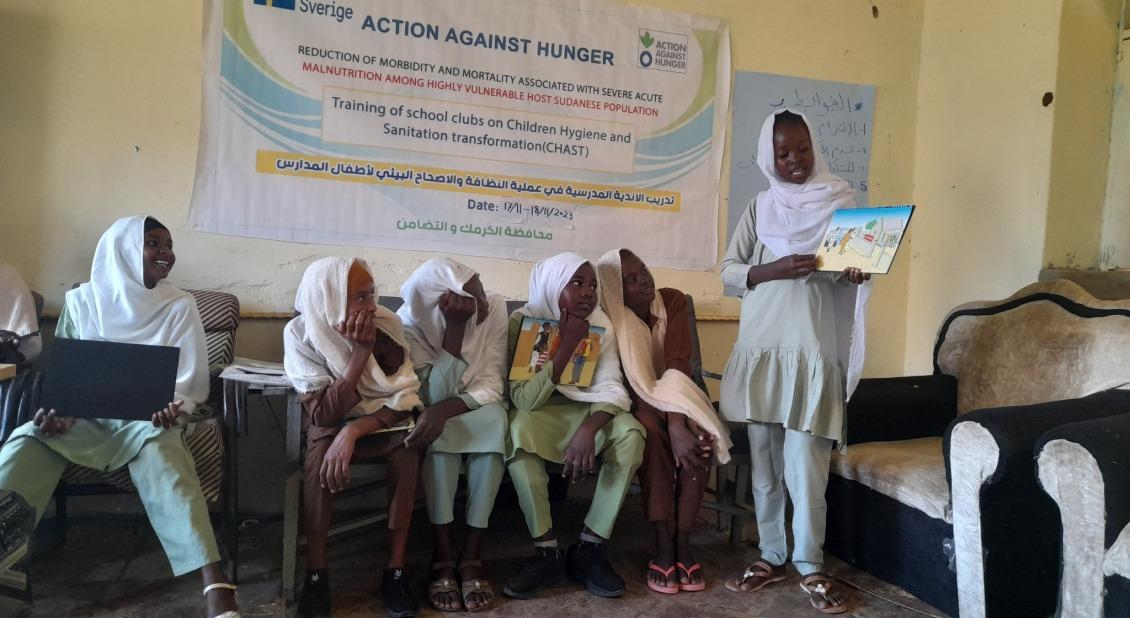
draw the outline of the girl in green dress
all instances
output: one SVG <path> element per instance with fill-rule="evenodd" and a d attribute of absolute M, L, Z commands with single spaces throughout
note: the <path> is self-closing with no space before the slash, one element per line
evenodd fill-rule
<path fill-rule="evenodd" d="M 504 593 L 518 599 L 532 598 L 544 588 L 575 580 L 597 596 L 616 597 L 624 593 L 624 583 L 606 559 L 605 548 L 634 473 L 643 459 L 644 429 L 628 411 L 632 405 L 622 380 L 615 336 L 611 322 L 599 307 L 598 282 L 594 265 L 576 254 L 565 253 L 537 262 L 531 274 L 528 304 L 510 317 L 509 331 L 511 366 L 524 319 L 558 320 L 561 342 L 531 380 L 510 382 L 510 440 L 508 468 L 534 544 L 535 557 L 505 585 Z M 567 556 L 561 552 L 553 529 L 548 496 L 546 462 L 564 464 L 564 474 L 576 480 L 580 475 L 600 472 L 580 542 L 569 549 Z M 603 327 L 592 385 L 584 388 L 562 384 L 562 374 L 580 342 L 589 336 L 589 325 Z M 595 465 L 598 454 L 603 464 Z"/>

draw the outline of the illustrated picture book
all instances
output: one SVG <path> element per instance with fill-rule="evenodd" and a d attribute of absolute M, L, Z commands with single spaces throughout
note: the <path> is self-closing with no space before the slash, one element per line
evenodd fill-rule
<path fill-rule="evenodd" d="M 911 205 L 868 207 L 840 209 L 834 212 L 817 251 L 817 269 L 821 271 L 840 272 L 849 267 L 855 267 L 869 274 L 887 274 L 903 239 L 915 206 Z"/>
<path fill-rule="evenodd" d="M 509 374 L 509 381 L 520 381 L 532 379 L 552 357 L 560 344 L 559 324 L 558 320 L 539 319 L 527 316 L 523 320 Z M 591 386 L 600 349 L 600 339 L 606 329 L 596 326 L 590 326 L 588 336 L 580 342 L 570 357 L 569 363 L 563 370 L 559 384 L 586 387 Z"/>

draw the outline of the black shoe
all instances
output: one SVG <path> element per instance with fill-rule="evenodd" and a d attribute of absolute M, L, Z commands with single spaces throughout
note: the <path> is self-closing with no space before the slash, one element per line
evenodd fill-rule
<path fill-rule="evenodd" d="M 389 618 L 407 618 L 416 617 L 418 610 L 418 603 L 413 593 L 410 577 L 403 568 L 385 569 L 382 578 L 381 593 Z"/>
<path fill-rule="evenodd" d="M 606 543 L 593 543 L 583 541 L 570 547 L 567 556 L 568 572 L 570 579 L 578 583 L 583 583 L 587 590 L 594 595 L 611 598 L 622 596 L 625 591 L 625 582 L 613 569 L 606 556 Z"/>
<path fill-rule="evenodd" d="M 324 569 L 308 571 L 306 577 L 298 609 L 298 615 L 302 618 L 332 618 L 332 606 L 330 586 L 328 571 Z"/>
<path fill-rule="evenodd" d="M 542 590 L 549 587 L 565 584 L 568 580 L 564 557 L 560 549 L 556 547 L 535 547 L 535 558 L 523 565 L 521 571 L 507 581 L 503 589 L 504 594 L 517 599 L 529 599 L 534 597 Z"/>

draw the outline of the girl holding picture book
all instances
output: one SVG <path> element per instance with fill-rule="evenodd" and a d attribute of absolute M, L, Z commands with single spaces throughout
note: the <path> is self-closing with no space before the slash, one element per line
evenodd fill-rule
<path fill-rule="evenodd" d="M 609 564 L 605 549 L 635 471 L 642 461 L 644 430 L 628 411 L 632 404 L 622 381 L 614 332 L 609 319 L 599 307 L 598 282 L 594 265 L 576 254 L 564 253 L 538 262 L 531 273 L 528 304 L 510 317 L 508 350 L 513 358 L 525 318 L 559 321 L 560 343 L 540 371 L 528 380 L 510 380 L 510 440 L 508 468 L 533 541 L 534 556 L 506 585 L 503 592 L 514 598 L 529 599 L 548 587 L 565 583 L 569 579 L 581 583 L 593 594 L 605 597 L 622 596 L 625 583 Z M 548 495 L 547 461 L 565 465 L 564 474 L 575 479 L 584 474 L 600 472 L 597 485 L 579 542 L 562 553 L 553 526 Z M 565 385 L 562 375 L 582 340 L 589 336 L 590 325 L 603 327 L 592 386 L 584 387 Z M 599 454 L 603 464 L 595 464 Z"/>
<path fill-rule="evenodd" d="M 762 557 L 725 582 L 730 591 L 752 592 L 787 578 L 786 491 L 793 504 L 792 526 L 794 542 L 791 558 L 813 607 L 823 613 L 841 613 L 847 610 L 846 598 L 823 568 L 823 545 L 826 521 L 825 493 L 833 444 L 843 441 L 846 403 L 862 371 L 865 312 L 869 286 L 859 268 L 848 268 L 841 272 L 818 272 L 816 253 L 834 211 L 854 205 L 855 193 L 850 184 L 831 172 L 805 116 L 782 109 L 765 119 L 758 143 L 757 163 L 771 185 L 749 204 L 736 229 L 721 267 L 725 294 L 742 297 L 738 338 L 724 372 L 721 389 L 721 413 L 730 421 L 746 423 L 752 461 L 752 484 Z"/>

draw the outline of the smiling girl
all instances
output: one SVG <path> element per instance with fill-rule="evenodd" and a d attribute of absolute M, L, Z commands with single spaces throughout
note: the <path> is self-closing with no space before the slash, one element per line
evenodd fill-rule
<path fill-rule="evenodd" d="M 725 583 L 730 590 L 750 592 L 786 578 L 785 487 L 793 503 L 793 562 L 801 577 L 801 585 L 818 611 L 838 614 L 848 609 L 844 599 L 822 568 L 826 510 L 825 493 L 833 444 L 843 440 L 845 402 L 859 377 L 863 356 L 863 318 L 868 288 L 860 270 L 850 268 L 841 273 L 818 272 L 815 253 L 835 209 L 854 206 L 854 191 L 848 183 L 830 172 L 804 116 L 784 109 L 766 118 L 760 135 L 757 162 L 771 186 L 751 201 L 736 229 L 723 263 L 722 279 L 728 295 L 742 296 L 739 334 L 724 373 L 721 390 L 721 411 L 728 420 L 746 423 L 752 461 L 752 485 L 760 539 L 761 558 Z"/>
<path fill-rule="evenodd" d="M 119 219 L 101 236 L 95 252 L 89 281 L 66 294 L 55 337 L 177 347 L 180 351 L 173 403 L 152 415 L 151 421 L 78 419 L 68 416 L 69 410 L 39 410 L 32 421 L 18 427 L 0 451 L 0 487 L 20 493 L 41 517 L 68 462 L 109 472 L 127 466 L 149 519 L 165 551 L 175 575 L 201 570 L 208 616 L 237 617 L 234 590 L 219 568 L 219 553 L 194 462 L 183 437 L 191 425 L 187 416 L 208 397 L 209 379 L 204 329 L 193 296 L 165 282 L 176 260 L 170 231 L 154 218 L 137 216 Z"/>

